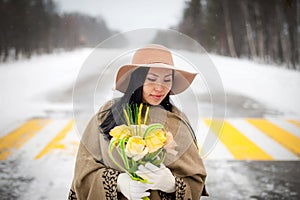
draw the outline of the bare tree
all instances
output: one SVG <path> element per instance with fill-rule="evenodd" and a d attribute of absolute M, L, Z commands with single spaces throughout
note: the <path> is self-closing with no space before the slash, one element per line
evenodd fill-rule
<path fill-rule="evenodd" d="M 290 54 L 291 54 L 289 45 L 289 41 L 288 41 L 284 32 L 287 32 L 286 28 L 285 24 L 284 26 L 285 21 L 282 9 L 282 8 L 283 7 L 278 4 L 276 4 L 276 8 L 277 24 L 276 28 L 277 27 L 280 40 L 280 45 L 282 53 L 282 56 L 279 56 L 282 58 L 281 62 L 283 62 L 287 63 L 288 68 L 290 65 Z"/>
<path fill-rule="evenodd" d="M 222 0 L 223 6 L 224 16 L 225 20 L 225 24 L 227 40 L 229 48 L 230 55 L 233 57 L 237 57 L 237 55 L 235 47 L 233 35 L 232 31 L 232 27 L 231 22 L 228 4 L 228 0 L 224 0 L 223 2 Z"/>
<path fill-rule="evenodd" d="M 58 14 L 56 11 L 56 6 L 53 0 L 0 0 L 0 61 L 6 61 L 9 57 L 17 59 L 21 56 L 24 56 L 30 58 L 32 54 L 49 53 L 55 48 L 61 48 L 72 49 L 82 45 L 91 46 L 95 46 L 113 33 L 105 24 L 104 20 L 76 13 L 62 14 Z"/>
<path fill-rule="evenodd" d="M 247 1 L 240 1 L 240 6 L 241 4 L 242 11 L 244 14 L 245 25 L 247 38 L 247 42 L 250 50 L 251 58 L 256 58 L 257 54 L 256 52 L 256 48 L 254 36 L 254 31 L 252 27 L 250 18 L 249 14 L 249 10 L 248 3 Z"/>
<path fill-rule="evenodd" d="M 190 0 L 186 5 L 183 18 L 179 25 L 179 31 L 185 33 L 200 42 L 209 51 L 224 55 L 229 55 L 233 57 L 245 56 L 249 58 L 259 58 L 266 62 L 276 63 L 280 64 L 285 63 L 287 67 L 300 70 L 299 62 L 300 14 L 300 0 L 263 0 L 208 0 Z"/>
<path fill-rule="evenodd" d="M 256 22 L 256 27 L 257 43 L 258 55 L 260 59 L 264 60 L 265 54 L 265 45 L 263 29 L 262 18 L 261 9 L 258 2 L 256 1 L 254 1 L 253 6 L 254 6 L 254 10 Z"/>
<path fill-rule="evenodd" d="M 288 0 L 290 1 L 285 1 L 284 5 L 286 18 L 287 33 L 289 37 L 290 53 L 290 59 L 289 59 L 293 68 L 293 69 L 297 69 L 300 70 L 299 62 L 300 56 L 300 52 L 299 48 L 300 44 L 299 45 L 300 31 L 300 4 L 299 0 Z"/>

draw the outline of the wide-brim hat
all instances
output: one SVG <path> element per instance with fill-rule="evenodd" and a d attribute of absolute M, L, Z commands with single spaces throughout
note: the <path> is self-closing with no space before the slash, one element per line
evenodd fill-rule
<path fill-rule="evenodd" d="M 171 94 L 178 94 L 184 91 L 190 86 L 194 79 L 197 74 L 180 69 L 176 68 L 173 63 L 172 54 L 169 49 L 161 45 L 152 44 L 145 47 L 139 49 L 134 53 L 131 64 L 127 64 L 120 67 L 117 72 L 116 79 L 115 88 L 119 91 L 125 93 L 129 84 L 130 78 L 133 71 L 140 67 L 159 68 L 171 69 L 174 70 L 174 77 L 170 95 Z"/>

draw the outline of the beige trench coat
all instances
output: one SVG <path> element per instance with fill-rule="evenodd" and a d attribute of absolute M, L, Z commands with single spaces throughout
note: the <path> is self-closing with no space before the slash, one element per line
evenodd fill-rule
<path fill-rule="evenodd" d="M 101 134 L 98 127 L 101 123 L 103 111 L 109 109 L 114 101 L 110 101 L 100 109 L 98 113 L 91 119 L 86 128 L 80 143 L 77 155 L 73 180 L 69 196 L 69 199 L 91 200 L 118 199 L 127 199 L 119 192 L 117 192 L 117 180 L 118 176 L 122 171 L 115 166 L 108 157 L 108 147 L 109 141 Z M 174 139 L 178 145 L 175 149 L 179 152 L 176 156 L 167 154 L 164 164 L 170 169 L 174 176 L 176 181 L 176 191 L 171 194 L 165 193 L 161 191 L 151 191 L 150 199 L 158 200 L 161 199 L 182 199 L 186 200 L 191 199 L 199 200 L 201 195 L 206 196 L 208 195 L 205 189 L 206 172 L 202 161 L 200 157 L 195 138 L 190 126 L 186 118 L 177 108 L 173 107 L 173 112 L 169 112 L 159 107 L 150 107 L 149 123 L 163 123 L 168 131 L 172 132 Z"/>

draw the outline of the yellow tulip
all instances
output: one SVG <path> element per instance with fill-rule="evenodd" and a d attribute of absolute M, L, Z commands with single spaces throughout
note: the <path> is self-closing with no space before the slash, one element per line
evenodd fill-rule
<path fill-rule="evenodd" d="M 109 134 L 116 139 L 121 139 L 129 137 L 132 135 L 132 128 L 125 125 L 119 125 L 121 126 L 117 126 L 112 129 Z"/>
<path fill-rule="evenodd" d="M 128 157 L 133 157 L 133 160 L 137 161 L 138 160 L 142 159 L 148 152 L 148 148 L 144 145 L 146 144 L 142 137 L 138 136 L 132 136 L 134 137 L 130 137 L 126 145 L 125 152 Z"/>
<path fill-rule="evenodd" d="M 156 129 L 154 130 L 153 130 L 149 133 L 147 135 L 145 139 L 146 145 L 148 147 L 149 151 L 149 153 L 155 152 L 156 151 L 162 147 L 163 147 L 167 139 L 166 136 L 166 132 L 162 129 Z"/>

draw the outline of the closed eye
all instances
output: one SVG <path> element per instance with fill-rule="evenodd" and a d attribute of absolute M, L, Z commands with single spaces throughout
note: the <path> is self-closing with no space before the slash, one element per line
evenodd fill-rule
<path fill-rule="evenodd" d="M 152 82 L 155 82 L 157 80 L 152 78 L 148 78 L 146 79 Z"/>

